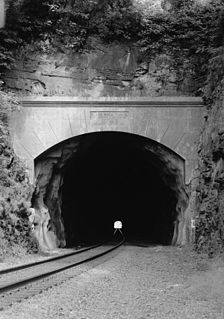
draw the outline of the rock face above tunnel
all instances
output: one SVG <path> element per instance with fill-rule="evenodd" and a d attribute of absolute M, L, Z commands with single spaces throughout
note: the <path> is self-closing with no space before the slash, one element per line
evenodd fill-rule
<path fill-rule="evenodd" d="M 58 52 L 50 54 L 38 52 L 32 47 L 28 46 L 20 52 L 18 52 L 16 67 L 8 73 L 5 78 L 7 86 L 22 95 L 42 95 L 46 96 L 61 95 L 95 99 L 101 97 L 134 97 L 170 95 L 192 95 L 194 84 L 193 76 L 189 70 L 189 66 L 180 70 L 175 69 L 175 64 L 172 58 L 165 54 L 159 54 L 154 58 L 150 62 L 141 58 L 140 50 L 135 45 L 129 46 L 122 44 L 103 44 L 95 38 L 90 38 L 88 47 L 90 48 L 83 53 L 74 53 L 68 50 L 64 52 Z"/>

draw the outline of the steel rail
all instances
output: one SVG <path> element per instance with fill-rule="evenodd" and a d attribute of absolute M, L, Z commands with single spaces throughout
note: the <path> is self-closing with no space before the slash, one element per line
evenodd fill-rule
<path fill-rule="evenodd" d="M 58 273 L 77 266 L 88 262 L 103 256 L 116 249 L 122 245 L 125 241 L 125 237 L 122 239 L 123 240 L 113 247 L 95 255 L 84 259 L 82 260 L 65 266 L 59 267 L 55 269 L 48 272 L 31 277 L 12 283 L 6 285 L 1 287 L 0 290 L 0 295 L 13 290 L 16 289 L 20 288 L 34 282 L 36 282 L 40 280 Z"/>
<path fill-rule="evenodd" d="M 50 262 L 58 260 L 71 256 L 76 255 L 101 246 L 107 243 L 109 241 L 105 241 L 102 243 L 87 247 L 88 248 L 81 249 L 77 251 L 68 253 L 53 257 L 38 261 L 25 264 L 9 268 L 1 270 L 0 271 L 0 276 L 4 274 L 6 274 L 32 267 L 46 263 L 50 263 Z"/>

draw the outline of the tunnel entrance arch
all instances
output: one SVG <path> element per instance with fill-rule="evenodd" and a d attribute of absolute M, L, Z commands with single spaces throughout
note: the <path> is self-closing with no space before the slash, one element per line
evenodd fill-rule
<path fill-rule="evenodd" d="M 185 162 L 183 158 L 165 146 L 151 139 L 134 134 L 121 132 L 101 132 L 89 133 L 70 138 L 53 146 L 35 159 L 35 172 L 36 186 L 32 201 L 35 212 L 35 234 L 43 248 L 48 248 L 71 246 L 84 242 L 91 242 L 101 240 L 113 232 L 113 221 L 122 220 L 127 238 L 146 240 L 152 243 L 177 245 L 182 243 L 185 233 L 185 213 L 188 201 L 184 183 L 184 172 Z"/>

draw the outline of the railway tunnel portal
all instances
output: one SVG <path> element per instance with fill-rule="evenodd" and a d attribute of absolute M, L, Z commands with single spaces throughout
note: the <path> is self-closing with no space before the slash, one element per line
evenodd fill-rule
<path fill-rule="evenodd" d="M 150 139 L 128 133 L 116 132 L 96 132 L 82 135 L 65 141 L 55 146 L 35 159 L 36 175 L 36 188 L 33 198 L 33 206 L 40 216 L 45 209 L 50 218 L 46 235 L 51 243 L 58 246 L 73 246 L 79 244 L 88 244 L 101 241 L 113 233 L 113 221 L 122 220 L 124 227 L 124 234 L 128 240 L 146 240 L 152 243 L 169 244 L 181 241 L 181 224 L 184 219 L 184 214 L 188 201 L 184 186 L 184 160 L 178 155 L 164 146 Z"/>
<path fill-rule="evenodd" d="M 17 155 L 26 163 L 28 173 L 35 186 L 32 202 L 35 218 L 34 223 L 36 236 L 43 250 L 69 246 L 86 241 L 96 241 L 113 232 L 113 221 L 122 220 L 126 236 L 131 239 L 145 239 L 154 243 L 179 245 L 186 242 L 186 230 L 191 218 L 187 212 L 188 196 L 186 192 L 186 186 L 194 177 L 197 166 L 197 145 L 203 114 L 202 101 L 197 98 L 162 97 L 149 100 L 125 101 L 86 101 L 38 99 L 24 100 L 21 110 L 13 114 L 10 122 L 13 145 Z"/>

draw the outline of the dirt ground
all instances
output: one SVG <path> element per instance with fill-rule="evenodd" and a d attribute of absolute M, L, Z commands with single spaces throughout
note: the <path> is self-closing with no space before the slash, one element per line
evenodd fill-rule
<path fill-rule="evenodd" d="M 0 319 L 41 319 L 45 318 L 88 319 L 145 319 L 149 318 L 160 319 L 166 318 L 191 319 L 224 319 L 224 261 L 221 256 L 214 259 L 207 259 L 186 249 L 160 246 L 150 247 L 131 246 L 126 244 L 118 250 L 100 260 L 81 266 L 77 269 L 72 270 L 74 277 L 70 280 L 28 299 L 16 304 L 0 313 Z"/>

